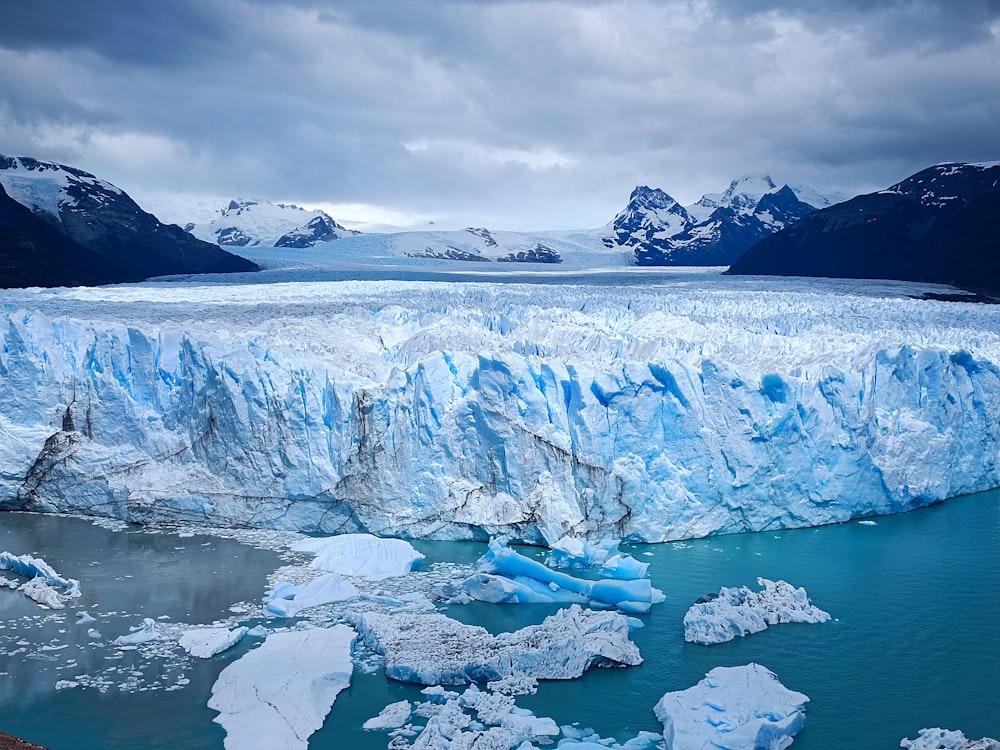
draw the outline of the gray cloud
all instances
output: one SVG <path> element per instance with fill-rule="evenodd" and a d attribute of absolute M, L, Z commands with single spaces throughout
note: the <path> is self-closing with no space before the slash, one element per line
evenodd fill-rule
<path fill-rule="evenodd" d="M 505 226 L 594 226 L 609 220 L 635 183 L 657 184 L 683 200 L 691 200 L 742 173 L 768 171 L 777 179 L 852 192 L 880 187 L 937 161 L 1000 159 L 1000 2 L 977 0 L 942 2 L 778 2 L 722 0 L 485 1 L 375 0 L 330 3 L 205 0 L 160 4 L 13 0 L 0 6 L 0 149 L 67 161 L 99 174 L 127 189 L 256 196 L 305 202 L 366 203 L 404 213 L 476 215 Z"/>

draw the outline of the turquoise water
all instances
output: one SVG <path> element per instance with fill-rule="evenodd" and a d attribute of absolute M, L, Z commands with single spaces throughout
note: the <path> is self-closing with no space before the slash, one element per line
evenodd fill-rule
<path fill-rule="evenodd" d="M 592 670 L 579 680 L 541 683 L 537 695 L 520 698 L 518 704 L 565 724 L 577 722 L 623 742 L 640 730 L 660 731 L 651 709 L 663 692 L 690 687 L 713 667 L 757 661 L 775 672 L 786 686 L 810 696 L 805 727 L 792 746 L 796 749 L 891 748 L 928 725 L 962 729 L 968 737 L 1000 736 L 1000 493 L 992 492 L 958 499 L 900 516 L 813 529 L 730 536 L 675 544 L 634 547 L 632 553 L 651 564 L 652 578 L 669 598 L 643 618 L 646 627 L 633 635 L 646 661 L 636 669 Z M 38 552 L 64 574 L 81 578 L 104 609 L 127 609 L 116 597 L 131 597 L 125 604 L 195 622 L 227 615 L 231 602 L 259 598 L 266 574 L 277 564 L 275 555 L 228 541 L 110 532 L 73 519 L 49 518 L 9 514 L 0 517 L 0 549 Z M 80 688 L 54 692 L 51 674 L 34 677 L 39 663 L 3 655 L 0 686 L 0 728 L 59 750 L 96 750 L 100 748 L 222 748 L 222 734 L 205 705 L 212 683 L 230 655 L 186 668 L 184 689 L 133 694 Z M 691 601 L 722 586 L 755 585 L 755 577 L 782 578 L 807 589 L 814 603 L 830 612 L 835 620 L 821 625 L 785 625 L 729 643 L 709 647 L 684 643 L 681 619 Z M 351 687 L 340 695 L 324 727 L 311 738 L 310 749 L 385 748 L 387 735 L 363 732 L 359 725 L 389 702 L 420 696 L 417 688 L 387 682 L 381 674 L 355 673 Z M 448 615 L 500 632 L 542 620 L 552 607 L 477 605 L 447 607 Z M 95 590 L 98 565 L 78 576 L 72 563 L 99 559 L 96 550 L 119 545 L 123 560 L 139 556 L 126 586 L 115 575 Z M 416 543 L 429 560 L 474 560 L 483 549 L 475 543 Z M 40 611 L 15 593 L 0 589 L 0 625 L 11 626 Z M 23 639 L 50 638 L 33 631 L 20 634 Z M 201 576 L 205 569 L 222 570 L 218 576 Z M 87 550 L 75 556 L 66 548 Z"/>

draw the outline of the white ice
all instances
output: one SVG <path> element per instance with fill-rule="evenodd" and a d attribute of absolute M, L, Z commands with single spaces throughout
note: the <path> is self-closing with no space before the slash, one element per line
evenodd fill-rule
<path fill-rule="evenodd" d="M 61 609 L 65 606 L 62 598 L 59 592 L 50 586 L 40 577 L 36 577 L 20 586 L 19 591 L 40 605 L 53 609 Z"/>
<path fill-rule="evenodd" d="M 196 657 L 206 659 L 223 652 L 235 645 L 248 633 L 248 627 L 241 626 L 232 629 L 225 627 L 201 627 L 193 628 L 182 633 L 178 641 L 180 646 L 187 652 Z"/>
<path fill-rule="evenodd" d="M 307 750 L 309 736 L 322 725 L 339 692 L 349 686 L 352 672 L 351 647 L 356 633 L 344 624 L 331 627 L 271 633 L 262 644 L 225 668 L 214 685 L 208 706 L 221 714 L 215 719 L 226 731 L 225 750 Z"/>
<path fill-rule="evenodd" d="M 305 609 L 325 604 L 353 599 L 359 595 L 359 590 L 352 584 L 342 578 L 339 574 L 327 573 L 300 587 L 284 582 L 278 583 L 267 599 L 264 609 L 266 614 L 282 617 L 292 617 Z"/>
<path fill-rule="evenodd" d="M 386 657 L 386 676 L 396 680 L 428 685 L 454 685 L 489 682 L 512 676 L 525 676 L 537 679 L 573 679 L 592 666 L 620 666 L 641 664 L 638 648 L 629 640 L 628 618 L 615 613 L 584 610 L 574 605 L 546 618 L 542 623 L 494 636 L 481 627 L 464 624 L 441 614 L 424 615 L 364 613 L 352 615 L 351 620 L 367 646 Z"/>
<path fill-rule="evenodd" d="M 380 538 L 370 534 L 356 533 L 305 539 L 291 546 L 294 551 L 315 553 L 316 557 L 312 565 L 317 568 L 334 573 L 377 580 L 403 575 L 417 568 L 424 555 L 418 552 L 405 540 L 390 538 Z"/>
<path fill-rule="evenodd" d="M 684 616 L 685 641 L 707 645 L 720 643 L 764 630 L 770 625 L 782 623 L 821 623 L 830 620 L 830 614 L 811 604 L 804 588 L 796 588 L 782 580 L 775 582 L 758 576 L 757 585 L 763 587 L 761 591 L 753 591 L 747 587 L 731 588 L 723 587 L 716 597 L 692 605 Z"/>
<path fill-rule="evenodd" d="M 967 739 L 962 731 L 937 728 L 924 728 L 919 731 L 917 738 L 901 740 L 900 747 L 906 750 L 1000 750 L 1000 741 L 990 738 L 984 738 L 976 740 Z"/>
<path fill-rule="evenodd" d="M 118 646 L 133 646 L 159 639 L 160 635 L 157 629 L 155 620 L 148 618 L 144 618 L 140 626 L 134 628 L 130 628 L 131 632 L 116 638 L 111 642 Z"/>
<path fill-rule="evenodd" d="M 757 663 L 736 667 L 715 667 L 698 684 L 686 690 L 666 693 L 654 707 L 654 712 L 664 727 L 663 734 L 667 750 L 781 750 L 791 745 L 794 737 L 802 728 L 805 718 L 804 706 L 809 697 L 785 688 L 775 674 Z"/>
<path fill-rule="evenodd" d="M 402 700 L 388 705 L 376 716 L 365 721 L 363 725 L 363 729 L 370 730 L 376 730 L 393 729 L 401 727 L 409 721 L 412 711 L 410 702 L 406 700 Z"/>

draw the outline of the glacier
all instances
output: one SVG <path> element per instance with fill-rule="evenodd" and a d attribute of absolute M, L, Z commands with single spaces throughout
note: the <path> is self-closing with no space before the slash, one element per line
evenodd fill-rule
<path fill-rule="evenodd" d="M 248 284 L 180 281 L 100 288 L 4 291 L 0 336 L 0 509 L 83 513 L 142 523 L 156 521 L 441 539 L 490 539 L 551 544 L 564 537 L 656 542 L 727 533 L 810 526 L 909 510 L 954 496 L 1000 486 L 1000 313 L 992 306 L 910 298 L 935 288 L 910 284 L 733 278 L 684 270 L 655 274 L 623 269 L 557 284 L 394 281 L 327 281 Z"/>

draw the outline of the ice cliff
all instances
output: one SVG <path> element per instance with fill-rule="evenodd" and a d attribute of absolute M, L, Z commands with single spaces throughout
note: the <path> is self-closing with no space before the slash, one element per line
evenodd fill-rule
<path fill-rule="evenodd" d="M 196 286 L 163 284 L 115 288 L 6 291 L 0 325 L 0 508 L 81 512 L 136 521 L 167 520 L 417 537 L 484 539 L 496 533 L 531 542 L 553 542 L 564 536 L 660 541 L 730 532 L 807 526 L 911 509 L 956 495 L 1000 486 L 1000 318 L 995 307 L 907 299 L 909 287 L 770 280 L 766 283 L 680 273 L 675 283 L 566 286 L 366 282 Z"/>

